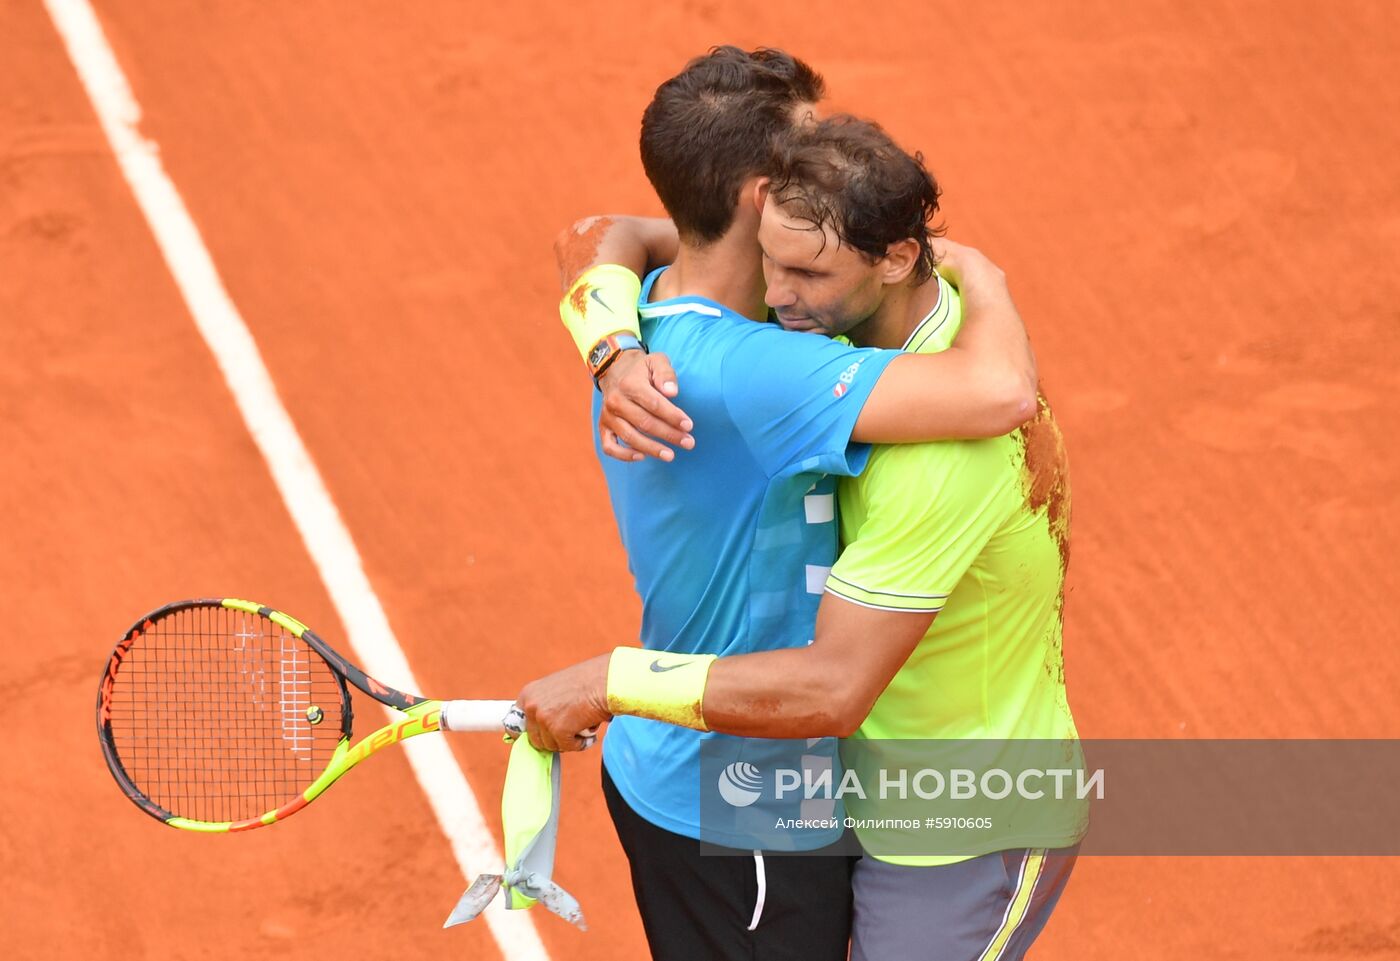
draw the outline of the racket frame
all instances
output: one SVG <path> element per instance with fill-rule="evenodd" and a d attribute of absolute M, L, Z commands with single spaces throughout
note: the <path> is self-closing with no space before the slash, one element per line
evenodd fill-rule
<path fill-rule="evenodd" d="M 170 826 L 187 831 L 206 833 L 240 832 L 276 823 L 304 808 L 352 768 L 384 748 L 420 734 L 442 730 L 441 717 L 444 702 L 394 689 L 377 681 L 342 656 L 304 624 L 285 613 L 250 601 L 232 598 L 205 598 L 181 601 L 162 606 L 139 619 L 114 647 L 99 687 L 97 717 L 99 738 L 108 768 L 126 796 L 144 812 Z M 264 617 L 300 639 L 327 663 L 339 687 L 342 705 L 341 736 L 324 770 L 294 799 L 261 815 L 236 821 L 205 821 L 176 815 L 148 798 L 128 775 L 116 749 L 111 727 L 111 707 L 113 692 L 123 658 L 140 637 L 157 622 L 183 609 L 220 607 Z M 353 711 L 346 681 L 369 697 L 407 716 L 388 723 L 351 746 Z"/>

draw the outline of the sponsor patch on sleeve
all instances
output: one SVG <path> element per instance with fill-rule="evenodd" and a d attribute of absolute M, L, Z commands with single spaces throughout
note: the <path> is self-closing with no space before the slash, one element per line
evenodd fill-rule
<path fill-rule="evenodd" d="M 856 361 L 838 376 L 838 382 L 833 388 L 832 393 L 834 397 L 838 399 L 844 396 L 848 391 L 861 365 L 861 361 Z"/>

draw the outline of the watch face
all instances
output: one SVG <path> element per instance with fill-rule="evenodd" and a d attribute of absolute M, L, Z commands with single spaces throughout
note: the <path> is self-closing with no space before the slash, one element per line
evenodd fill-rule
<path fill-rule="evenodd" d="M 596 344 L 588 356 L 588 362 L 590 367 L 596 367 L 608 354 L 610 345 L 605 340 Z"/>

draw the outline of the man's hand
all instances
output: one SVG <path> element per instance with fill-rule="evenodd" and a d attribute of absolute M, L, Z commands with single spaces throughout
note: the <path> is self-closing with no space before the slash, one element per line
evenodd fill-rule
<path fill-rule="evenodd" d="M 527 735 L 534 746 L 542 750 L 563 752 L 583 750 L 586 744 L 579 734 L 604 722 L 611 716 L 607 710 L 607 682 L 610 654 L 603 654 L 527 684 L 516 697 L 516 705 L 525 715 Z"/>
<path fill-rule="evenodd" d="M 627 350 L 617 357 L 605 372 L 600 382 L 603 398 L 599 427 L 602 450 L 617 460 L 636 462 L 650 456 L 669 462 L 676 456 L 667 443 L 691 450 L 696 442 L 689 432 L 693 426 L 691 419 L 670 400 L 679 393 L 675 372 L 665 354 L 648 354 L 639 350 Z"/>
<path fill-rule="evenodd" d="M 1005 273 L 978 249 L 943 238 L 933 240 L 933 249 L 938 260 L 937 272 L 960 292 L 969 286 L 978 286 L 977 281 L 1005 284 Z"/>

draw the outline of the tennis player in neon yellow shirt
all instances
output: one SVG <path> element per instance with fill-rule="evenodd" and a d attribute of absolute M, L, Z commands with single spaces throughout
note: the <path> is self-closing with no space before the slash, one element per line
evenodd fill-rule
<path fill-rule="evenodd" d="M 843 552 L 829 574 L 811 646 L 726 657 L 665 654 L 625 647 L 533 683 L 520 692 L 532 738 L 538 745 L 569 750 L 574 734 L 614 714 L 631 714 L 729 734 L 786 738 L 838 735 L 855 741 L 964 739 L 999 744 L 1014 769 L 1015 742 L 1076 742 L 1077 735 L 1065 692 L 1061 638 L 1069 514 L 1069 481 L 1063 441 L 1044 401 L 1035 419 L 1012 434 L 985 440 L 878 446 L 861 476 L 840 481 L 839 502 Z M 784 326 L 912 352 L 936 352 L 950 345 L 962 319 L 956 287 L 934 272 L 932 219 L 939 189 L 920 161 L 902 152 L 873 123 L 834 117 L 795 135 L 781 150 L 760 227 L 768 303 Z M 1020 959 L 1042 929 L 1067 881 L 1085 825 L 1082 809 L 1072 807 L 1028 848 L 1016 844 L 970 856 L 868 853 L 854 867 L 855 911 L 851 959 Z"/>

